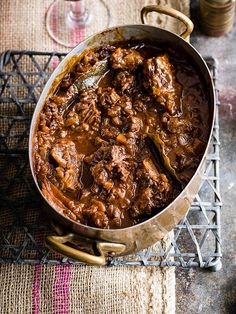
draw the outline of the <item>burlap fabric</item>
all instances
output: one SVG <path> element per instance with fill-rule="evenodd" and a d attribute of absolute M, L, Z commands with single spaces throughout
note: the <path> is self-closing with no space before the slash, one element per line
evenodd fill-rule
<path fill-rule="evenodd" d="M 45 14 L 52 0 L 12 0 L 10 1 L 1 1 L 0 20 L 0 46 L 1 50 L 14 49 L 25 49 L 43 51 L 49 51 L 53 50 L 64 51 L 70 50 L 54 42 L 47 34 L 45 24 Z M 111 21 L 110 26 L 133 23 L 141 23 L 140 16 L 140 11 L 143 6 L 150 4 L 154 4 L 158 3 L 164 5 L 169 5 L 181 11 L 187 15 L 189 14 L 189 0 L 180 0 L 182 1 L 169 0 L 102 0 L 108 5 L 111 15 Z M 183 26 L 178 20 L 162 15 L 157 15 L 152 17 L 150 22 L 154 24 L 174 32 L 179 33 Z M 93 21 L 90 25 L 94 25 L 88 33 L 86 27 L 80 36 L 86 37 L 93 33 L 101 30 L 101 26 L 102 16 L 93 16 Z M 98 0 L 86 0 L 93 2 L 95 7 Z M 59 28 L 61 26 L 56 24 L 55 28 Z"/>
<path fill-rule="evenodd" d="M 173 268 L 127 267 L 97 267 L 64 265 L 0 265 L 0 280 L 1 284 L 0 295 L 0 313 L 63 313 L 136 313 L 175 313 L 175 277 Z M 52 0 L 23 0 L 14 0 L 1 2 L 0 19 L 0 51 L 11 49 L 23 50 L 21 49 L 48 51 L 68 51 L 69 49 L 61 46 L 53 41 L 48 35 L 45 28 L 45 13 Z M 140 10 L 144 5 L 157 3 L 157 1 L 139 0 L 104 0 L 111 10 L 111 26 L 129 23 L 140 23 Z M 159 15 L 151 18 L 150 22 L 180 34 L 183 26 L 176 20 Z M 189 2 L 185 0 L 180 1 L 168 0 L 160 0 L 159 3 L 176 8 L 189 15 Z M 94 28 L 88 32 L 85 28 L 78 36 L 81 40 L 92 33 L 101 30 L 100 17 L 94 17 Z M 19 188 L 18 193 L 25 193 Z M 6 219 L 11 220 L 6 213 Z M 169 242 L 169 236 L 164 240 Z M 96 5 L 96 0 L 91 0 Z M 29 212 L 29 217 L 33 216 Z"/>
<path fill-rule="evenodd" d="M 86 313 L 96 314 L 101 313 L 121 314 L 171 313 L 175 313 L 174 290 L 174 268 L 168 271 L 152 267 L 147 268 L 143 267 L 118 267 L 110 268 L 85 266 L 81 267 L 69 265 L 61 266 L 38 265 L 34 266 L 26 265 L 3 265 L 0 269 L 1 280 L 0 299 L 0 311 L 2 314 L 13 313 L 20 313 L 24 314 L 33 313 L 69 313 L 73 314 Z"/>

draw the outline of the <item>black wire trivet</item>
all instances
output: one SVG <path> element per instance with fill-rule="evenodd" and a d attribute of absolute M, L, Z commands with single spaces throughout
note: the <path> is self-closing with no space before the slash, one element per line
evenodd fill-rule
<path fill-rule="evenodd" d="M 67 263 L 80 264 L 52 253 L 44 246 L 44 239 L 47 235 L 52 233 L 47 226 L 47 220 L 39 209 L 42 207 L 42 200 L 35 188 L 29 169 L 27 149 L 30 122 L 32 114 L 40 94 L 53 68 L 66 54 L 55 53 L 24 51 L 8 51 L 0 54 L 0 263 L 23 263 L 34 264 L 39 263 L 58 264 Z M 220 164 L 219 151 L 219 118 L 218 109 L 219 105 L 218 90 L 215 89 L 217 104 L 214 130 L 210 149 L 208 153 L 205 173 L 202 179 L 201 188 L 195 199 L 187 216 L 176 227 L 170 240 L 158 242 L 153 246 L 135 255 L 119 258 L 108 259 L 107 265 L 138 265 L 198 267 L 207 268 L 215 271 L 221 269 L 221 243 L 220 222 L 221 200 L 219 189 L 219 168 Z M 215 60 L 211 57 L 206 57 L 205 59 L 210 70 L 215 84 L 216 84 L 217 65 Z"/>

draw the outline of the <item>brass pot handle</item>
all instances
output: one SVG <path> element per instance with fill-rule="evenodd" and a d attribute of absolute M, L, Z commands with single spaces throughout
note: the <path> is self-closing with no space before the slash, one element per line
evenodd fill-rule
<path fill-rule="evenodd" d="M 50 249 L 57 253 L 61 254 L 72 259 L 93 265 L 102 266 L 106 264 L 105 252 L 112 252 L 121 253 L 125 250 L 126 246 L 122 244 L 116 243 L 100 242 L 96 242 L 96 247 L 100 255 L 96 256 L 79 250 L 71 247 L 63 243 L 71 242 L 75 239 L 76 235 L 72 233 L 62 236 L 47 236 L 46 241 L 46 246 Z"/>
<path fill-rule="evenodd" d="M 185 39 L 192 33 L 194 26 L 191 20 L 185 15 L 179 11 L 167 6 L 154 5 L 150 5 L 142 8 L 141 13 L 141 20 L 143 24 L 148 24 L 147 19 L 147 15 L 151 12 L 163 13 L 167 15 L 171 16 L 179 20 L 185 24 L 186 28 L 186 30 L 181 34 L 179 35 L 184 39 Z"/>

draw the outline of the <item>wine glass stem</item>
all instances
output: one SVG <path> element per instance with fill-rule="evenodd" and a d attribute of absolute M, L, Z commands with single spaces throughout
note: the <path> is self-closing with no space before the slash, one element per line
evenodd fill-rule
<path fill-rule="evenodd" d="M 70 1 L 70 7 L 69 18 L 75 22 L 81 23 L 86 22 L 86 21 L 88 18 L 88 12 L 86 8 L 85 7 L 84 0 L 79 0 L 77 1 Z"/>

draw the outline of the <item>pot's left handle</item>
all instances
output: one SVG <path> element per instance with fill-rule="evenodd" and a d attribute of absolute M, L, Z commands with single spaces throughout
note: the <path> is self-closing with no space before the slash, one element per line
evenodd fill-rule
<path fill-rule="evenodd" d="M 105 252 L 110 252 L 121 253 L 125 251 L 126 247 L 124 244 L 115 243 L 101 242 L 96 242 L 96 247 L 99 255 L 93 255 L 71 247 L 65 244 L 67 242 L 72 242 L 76 238 L 76 234 L 70 233 L 69 234 L 60 236 L 48 236 L 46 239 L 46 246 L 50 249 L 57 253 L 61 254 L 72 259 L 93 265 L 102 266 L 106 264 Z"/>
<path fill-rule="evenodd" d="M 161 13 L 168 15 L 177 19 L 184 23 L 185 27 L 186 25 L 186 30 L 181 34 L 179 35 L 184 39 L 185 39 L 192 33 L 194 26 L 191 20 L 184 14 L 177 10 L 167 6 L 155 5 L 150 5 L 142 8 L 141 13 L 141 20 L 143 24 L 148 24 L 147 20 L 147 16 L 150 12 L 154 12 Z"/>

